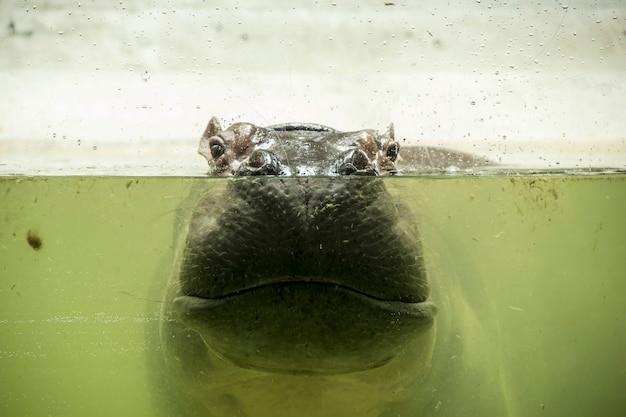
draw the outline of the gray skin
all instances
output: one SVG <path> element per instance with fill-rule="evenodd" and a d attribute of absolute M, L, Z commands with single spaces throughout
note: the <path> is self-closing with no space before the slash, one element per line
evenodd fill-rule
<path fill-rule="evenodd" d="M 436 331 L 434 323 L 436 308 L 430 297 L 430 288 L 418 231 L 407 204 L 389 194 L 381 177 L 398 174 L 399 144 L 394 139 L 392 126 L 384 135 L 371 130 L 344 133 L 321 125 L 294 123 L 263 128 L 247 123 L 237 123 L 224 130 L 213 117 L 201 138 L 199 151 L 209 162 L 211 176 L 236 177 L 212 187 L 198 199 L 186 227 L 164 297 L 160 326 L 150 337 L 159 339 L 161 348 L 151 360 L 158 416 L 328 417 L 419 415 L 434 409 L 432 360 Z M 450 160 L 473 159 L 462 153 L 447 154 Z"/>

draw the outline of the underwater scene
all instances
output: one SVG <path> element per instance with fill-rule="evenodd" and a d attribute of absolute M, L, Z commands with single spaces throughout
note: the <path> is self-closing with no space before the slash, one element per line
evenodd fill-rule
<path fill-rule="evenodd" d="M 407 242 L 363 229 L 361 247 L 342 237 L 339 246 L 356 247 L 347 275 L 364 265 L 351 291 L 336 283 L 317 290 L 311 277 L 280 287 L 268 282 L 269 304 L 256 304 L 262 293 L 236 288 L 223 291 L 247 296 L 229 304 L 225 324 L 216 334 L 205 329 L 215 318 L 204 313 L 215 306 L 170 295 L 180 270 L 193 275 L 194 267 L 186 269 L 185 235 L 194 230 L 194 210 L 206 195 L 215 195 L 217 211 L 234 181 L 253 181 L 252 177 L 239 179 L 179 177 L 7 176 L 0 178 L 0 412 L 4 416 L 152 416 L 156 415 L 346 417 L 511 415 L 515 416 L 620 416 L 626 414 L 626 319 L 622 302 L 626 289 L 626 176 L 620 173 L 519 171 L 485 175 L 444 175 L 389 177 L 379 180 L 381 205 L 393 200 L 368 220 L 374 229 L 401 211 L 402 220 L 388 226 L 411 231 Z M 404 262 L 397 249 L 406 243 L 414 246 L 419 273 L 425 273 L 414 299 L 410 290 L 395 292 L 395 278 L 379 266 Z M 269 225 L 263 239 L 241 232 L 243 244 L 278 252 L 282 247 L 281 228 Z M 215 263 L 241 266 L 228 255 L 239 246 L 212 248 Z M 240 263 L 253 262 L 259 268 L 282 268 L 278 254 L 273 262 L 246 261 L 248 250 L 243 250 Z M 357 281 L 374 269 L 381 286 L 374 289 Z M 335 250 L 328 250 L 313 269 L 334 263 Z M 183 290 L 197 293 L 210 291 L 191 281 Z M 369 207 L 342 212 L 356 218 Z M 339 213 L 339 208 L 327 202 L 321 209 Z M 290 335 L 273 345 L 273 333 Z M 376 305 L 376 310 L 359 311 L 357 305 Z M 306 268 L 292 265 L 289 270 L 301 275 Z M 269 346 L 276 346 L 274 357 L 262 351 Z M 287 215 L 275 220 L 289 228 Z M 267 313 L 268 305 L 281 313 Z M 374 300 L 362 294 L 375 292 Z M 263 321 L 270 316 L 275 326 Z"/>

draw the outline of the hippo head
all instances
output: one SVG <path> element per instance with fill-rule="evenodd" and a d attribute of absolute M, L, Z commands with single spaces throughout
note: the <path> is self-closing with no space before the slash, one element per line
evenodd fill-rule
<path fill-rule="evenodd" d="M 419 401 L 414 388 L 423 381 L 433 348 L 435 307 L 429 299 L 429 285 L 418 232 L 406 203 L 389 193 L 381 176 L 394 175 L 399 146 L 393 139 L 393 129 L 382 135 L 370 130 L 343 133 L 321 125 L 287 124 L 264 128 L 241 122 L 223 130 L 212 118 L 201 140 L 199 152 L 208 159 L 211 175 L 233 177 L 205 190 L 194 210 L 168 286 L 162 315 L 161 336 L 169 385 L 180 392 L 182 403 L 195 402 L 199 415 L 346 416 L 379 416 L 399 405 Z"/>

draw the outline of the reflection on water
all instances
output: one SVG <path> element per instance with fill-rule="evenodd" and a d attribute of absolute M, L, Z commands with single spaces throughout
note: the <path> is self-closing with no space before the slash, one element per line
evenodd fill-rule
<path fill-rule="evenodd" d="M 433 284 L 432 298 L 438 305 L 436 341 L 432 363 L 431 415 L 472 415 L 491 405 L 505 409 L 510 416 L 619 416 L 626 411 L 623 389 L 626 377 L 621 361 L 626 345 L 626 328 L 620 297 L 626 290 L 622 271 L 626 268 L 624 231 L 626 227 L 626 177 L 622 175 L 517 176 L 392 178 L 385 180 L 390 192 L 402 196 L 411 206 L 420 227 L 427 265 Z M 0 184 L 2 223 L 0 230 L 0 398 L 0 414 L 8 416 L 151 415 L 145 355 L 161 348 L 156 340 L 144 341 L 144 325 L 157 321 L 161 300 L 151 296 L 149 288 L 165 268 L 159 262 L 173 253 L 172 227 L 190 205 L 185 198 L 200 180 L 208 187 L 221 180 L 166 178 L 4 178 Z M 41 242 L 38 250 L 29 244 L 34 232 Z"/>

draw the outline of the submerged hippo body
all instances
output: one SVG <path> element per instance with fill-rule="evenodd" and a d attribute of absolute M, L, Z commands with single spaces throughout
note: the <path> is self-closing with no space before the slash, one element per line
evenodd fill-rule
<path fill-rule="evenodd" d="M 211 175 L 236 177 L 210 189 L 196 202 L 167 287 L 158 333 L 161 349 L 152 360 L 158 413 L 169 416 L 326 417 L 373 417 L 434 415 L 442 405 L 437 384 L 443 373 L 434 368 L 433 356 L 438 331 L 418 231 L 408 206 L 388 192 L 381 177 L 396 174 L 399 146 L 393 137 L 393 129 L 382 135 L 370 130 L 344 133 L 320 125 L 288 124 L 262 128 L 241 122 L 224 130 L 212 118 L 200 142 L 200 152 L 208 159 Z"/>

